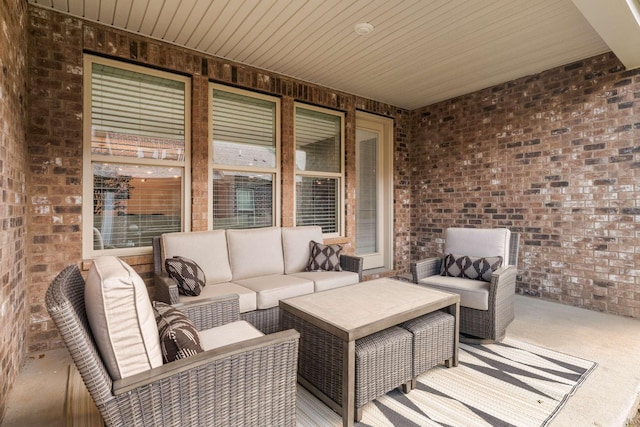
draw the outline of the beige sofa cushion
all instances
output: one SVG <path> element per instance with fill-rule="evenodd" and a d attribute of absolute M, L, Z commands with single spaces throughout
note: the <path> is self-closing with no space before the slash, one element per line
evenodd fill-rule
<path fill-rule="evenodd" d="M 236 321 L 220 326 L 198 332 L 202 346 L 205 351 L 253 338 L 262 337 L 265 334 L 262 333 L 249 323 L 245 321 Z"/>
<path fill-rule="evenodd" d="M 85 305 L 90 326 L 101 356 L 112 379 L 116 380 L 163 365 L 163 361 L 157 327 L 152 306 L 143 279 L 127 264 L 114 256 L 103 256 L 95 259 L 88 273 L 85 288 Z"/>
<path fill-rule="evenodd" d="M 227 230 L 227 238 L 229 253 L 229 257 L 232 274 L 232 281 L 237 282 L 241 280 L 261 276 L 277 274 L 283 274 L 284 270 L 284 263 L 283 258 L 281 232 L 279 227 L 269 227 L 271 228 L 249 229 L 231 229 Z"/>
<path fill-rule="evenodd" d="M 505 228 L 485 229 L 457 228 L 448 228 L 445 232 L 445 241 L 444 254 L 455 254 L 472 256 L 477 257 L 484 257 L 503 256 L 503 265 L 507 265 L 509 260 L 510 240 L 511 234 L 510 230 Z"/>
<path fill-rule="evenodd" d="M 323 242 L 322 229 L 320 226 L 303 226 L 299 227 L 283 227 L 281 231 L 282 233 L 282 239 L 285 275 L 305 271 L 310 255 L 310 248 L 309 244 L 311 240 L 321 243 Z"/>
<path fill-rule="evenodd" d="M 303 272 L 291 274 L 294 276 L 310 280 L 314 282 L 314 291 L 318 292 L 348 285 L 359 283 L 359 277 L 358 273 L 343 271 L 339 272 L 323 271 L 319 272 L 316 271 L 312 272 Z"/>
<path fill-rule="evenodd" d="M 419 283 L 444 291 L 459 294 L 460 296 L 460 305 L 469 308 L 480 310 L 488 310 L 489 283 L 484 281 L 456 277 L 433 275 L 420 280 Z"/>
<path fill-rule="evenodd" d="M 280 300 L 301 295 L 309 294 L 314 292 L 314 282 L 309 280 L 291 275 L 269 275 L 242 280 L 235 283 L 250 289 L 257 293 L 257 309 L 265 309 L 278 306 Z"/>
<path fill-rule="evenodd" d="M 231 282 L 226 282 L 205 286 L 199 296 L 179 296 L 179 302 L 184 303 L 196 301 L 203 299 L 226 295 L 237 294 L 239 297 L 239 309 L 240 313 L 256 310 L 256 292 Z"/>
<path fill-rule="evenodd" d="M 207 285 L 225 282 L 229 282 L 232 278 L 227 249 L 227 243 L 225 230 L 212 230 L 214 231 L 191 232 L 180 232 L 163 234 L 161 239 L 162 245 L 162 259 L 171 258 L 174 256 L 183 256 L 191 259 L 197 263 L 205 274 Z"/>

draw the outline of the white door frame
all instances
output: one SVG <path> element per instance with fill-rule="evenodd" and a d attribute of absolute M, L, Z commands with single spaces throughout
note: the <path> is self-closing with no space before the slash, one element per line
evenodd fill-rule
<path fill-rule="evenodd" d="M 364 269 L 381 268 L 392 270 L 394 257 L 393 244 L 393 129 L 393 119 L 363 112 L 356 111 L 356 129 L 361 129 L 377 133 L 379 138 L 377 157 L 378 171 L 377 175 L 378 183 L 377 188 L 378 214 L 377 234 L 379 251 L 375 254 L 367 254 L 361 255 L 364 259 Z M 356 168 L 358 163 L 358 144 L 356 140 Z M 356 253 L 357 251 L 357 240 L 356 242 Z"/>

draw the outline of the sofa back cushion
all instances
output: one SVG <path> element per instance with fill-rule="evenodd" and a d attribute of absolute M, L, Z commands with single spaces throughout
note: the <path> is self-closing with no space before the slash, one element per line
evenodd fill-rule
<path fill-rule="evenodd" d="M 162 247 L 163 269 L 165 259 L 180 256 L 188 258 L 194 261 L 203 271 L 206 278 L 206 284 L 212 284 L 221 283 L 230 281 L 232 276 L 228 253 L 226 235 L 225 230 L 211 230 L 213 231 L 191 232 L 180 232 L 163 234 L 161 239 Z"/>
<path fill-rule="evenodd" d="M 510 230 L 505 228 L 483 229 L 459 228 L 448 228 L 445 233 L 445 241 L 444 254 L 456 254 L 477 257 L 485 257 L 502 256 L 503 262 L 509 259 L 510 240 L 511 234 Z"/>
<path fill-rule="evenodd" d="M 302 226 L 298 227 L 282 227 L 282 239 L 284 262 L 284 269 L 286 274 L 296 273 L 305 271 L 310 255 L 310 248 L 309 243 L 312 241 L 323 243 L 322 230 L 321 226 Z"/>
<path fill-rule="evenodd" d="M 85 306 L 90 326 L 103 361 L 113 381 L 163 365 L 158 330 L 152 306 L 143 279 L 127 264 L 114 256 L 104 256 L 95 259 L 88 273 L 85 288 Z"/>
<path fill-rule="evenodd" d="M 276 274 L 283 274 L 284 270 L 281 231 L 279 227 L 271 227 L 267 228 L 245 229 L 227 229 L 227 238 L 232 276 L 233 281 L 261 276 Z"/>

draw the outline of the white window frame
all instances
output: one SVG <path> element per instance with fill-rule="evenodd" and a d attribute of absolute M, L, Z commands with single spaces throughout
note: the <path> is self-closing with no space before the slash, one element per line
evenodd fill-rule
<path fill-rule="evenodd" d="M 294 221 L 297 226 L 297 186 L 295 176 L 308 177 L 329 178 L 338 179 L 338 195 L 339 199 L 337 203 L 338 209 L 338 222 L 337 226 L 338 232 L 332 233 L 323 233 L 323 238 L 336 238 L 345 236 L 345 193 L 346 195 L 345 170 L 345 113 L 343 112 L 298 102 L 294 102 L 294 118 L 293 122 L 294 132 L 294 151 L 297 151 L 296 126 L 296 116 L 298 108 L 319 112 L 340 117 L 340 172 L 334 172 L 308 171 L 299 170 L 294 166 L 295 173 L 294 182 L 294 192 L 293 215 Z"/>
<path fill-rule="evenodd" d="M 225 171 L 246 173 L 269 174 L 273 176 L 272 213 L 272 226 L 279 226 L 281 223 L 281 156 L 281 102 L 280 98 L 217 83 L 209 82 L 208 95 L 208 199 L 208 229 L 213 229 L 213 176 L 216 171 L 225 172 Z M 213 157 L 213 94 L 214 90 L 237 94 L 251 98 L 274 102 L 276 107 L 275 116 L 275 154 L 276 158 L 275 163 L 275 167 L 264 167 L 236 165 L 229 165 L 215 164 Z"/>
<path fill-rule="evenodd" d="M 183 231 L 190 231 L 191 217 L 191 84 L 190 78 L 181 75 L 91 55 L 85 54 L 83 60 L 84 73 L 83 78 L 83 161 L 82 246 L 82 255 L 84 259 L 90 259 L 103 255 L 130 256 L 148 254 L 152 253 L 152 246 L 125 248 L 103 249 L 94 249 L 93 222 L 93 162 L 114 163 L 147 166 L 173 167 L 182 169 L 182 180 L 181 187 L 183 195 L 181 202 L 181 227 Z M 167 79 L 183 82 L 185 86 L 184 100 L 185 104 L 184 127 L 184 158 L 180 160 L 161 160 L 150 158 L 141 158 L 110 156 L 92 154 L 92 67 L 94 63 L 106 65 L 112 67 Z"/>

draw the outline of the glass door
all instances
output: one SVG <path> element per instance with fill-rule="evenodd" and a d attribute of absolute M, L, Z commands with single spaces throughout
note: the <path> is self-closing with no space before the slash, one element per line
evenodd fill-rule
<path fill-rule="evenodd" d="M 393 264 L 391 231 L 392 217 L 392 192 L 393 184 L 392 161 L 392 143 L 391 139 L 393 122 L 389 119 L 358 112 L 356 126 L 356 254 L 364 258 L 364 269 L 384 268 L 393 269 Z"/>

